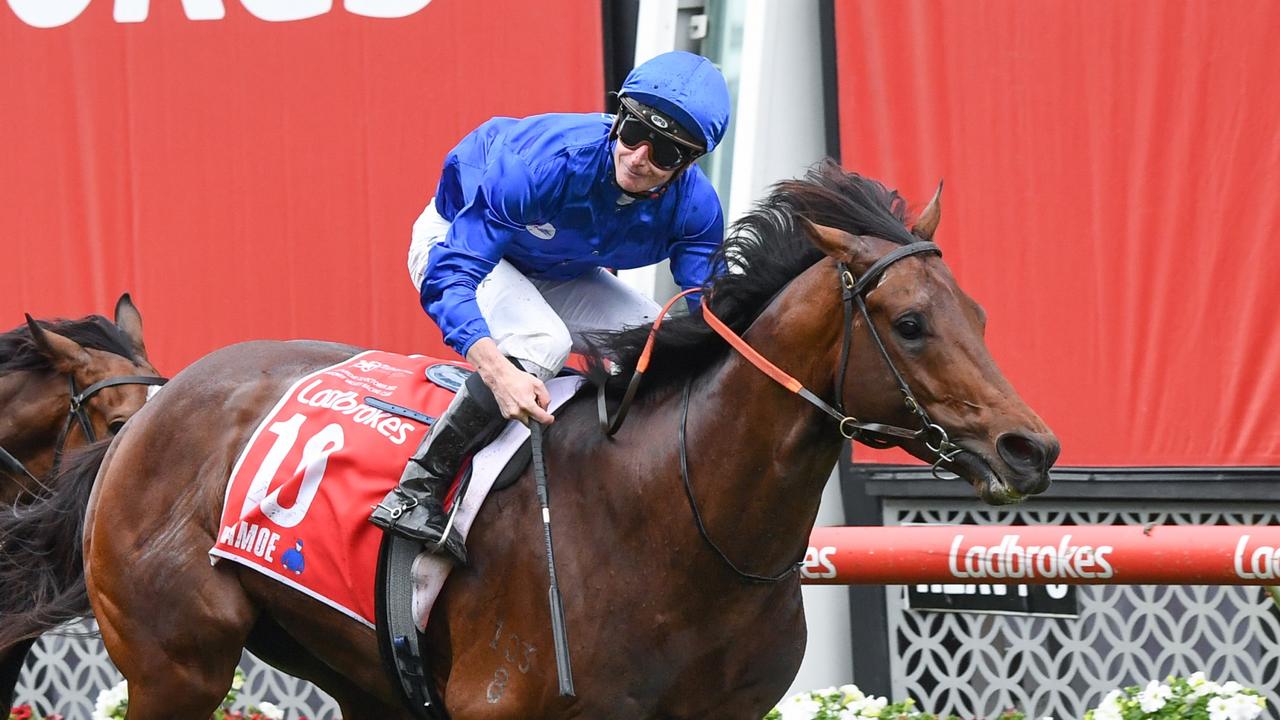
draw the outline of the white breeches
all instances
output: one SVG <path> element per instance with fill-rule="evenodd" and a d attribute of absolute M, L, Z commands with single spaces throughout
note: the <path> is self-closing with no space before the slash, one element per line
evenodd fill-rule
<path fill-rule="evenodd" d="M 660 311 L 659 305 L 600 267 L 571 280 L 544 280 L 528 278 L 508 262 L 502 259 L 477 287 L 476 299 L 493 339 L 504 354 L 519 361 L 526 370 L 544 380 L 553 376 L 561 369 L 572 350 L 583 348 L 582 339 L 585 333 L 614 330 L 651 323 Z M 420 290 L 427 265 L 430 249 L 446 235 L 450 222 L 437 214 L 434 197 L 414 224 L 408 258 L 408 269 L 415 288 Z"/>

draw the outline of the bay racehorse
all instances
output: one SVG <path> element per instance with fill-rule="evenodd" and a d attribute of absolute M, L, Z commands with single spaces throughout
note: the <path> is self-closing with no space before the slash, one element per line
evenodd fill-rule
<path fill-rule="evenodd" d="M 1046 489 L 1059 442 L 1002 376 L 983 342 L 984 313 L 959 287 L 930 242 L 941 213 L 936 197 L 908 230 L 905 203 L 897 194 L 827 162 L 801 181 L 784 182 L 752 213 L 738 223 L 721 251 L 729 269 L 708 288 L 706 304 L 751 350 L 731 349 L 702 310 L 663 324 L 627 420 L 612 437 L 599 429 L 594 392 L 589 387 L 564 406 L 544 436 L 554 504 L 557 562 L 575 674 L 576 697 L 558 696 L 538 503 L 529 477 L 488 499 L 469 537 L 471 565 L 455 570 L 431 613 L 424 639 L 437 685 L 453 718 L 760 718 L 786 690 L 802 658 L 805 630 L 797 562 L 803 555 L 825 483 L 849 434 L 880 444 L 894 444 L 969 481 L 988 503 L 1011 502 Z M 109 448 L 90 498 L 84 536 L 86 585 L 109 652 L 130 683 L 129 720 L 206 719 L 227 688 L 243 647 L 333 694 L 347 718 L 409 717 L 382 671 L 374 631 L 293 590 L 232 563 L 209 563 L 229 472 L 247 438 L 284 391 L 302 375 L 350 357 L 357 348 L 317 342 L 251 342 L 216 351 L 182 372 L 134 418 Z M 593 371 L 615 409 L 649 331 L 644 327 L 600 339 L 597 353 L 621 372 Z M 763 373 L 754 352 L 781 367 Z"/>
<path fill-rule="evenodd" d="M 114 434 L 146 401 L 148 387 L 161 381 L 147 357 L 140 313 L 127 292 L 117 300 L 114 323 L 96 314 L 76 320 L 36 321 L 32 319 L 0 336 L 0 454 L 0 511 L 22 513 L 16 506 L 30 504 L 48 492 L 47 483 L 65 452 Z M 8 536 L 0 534 L 1 551 L 16 559 L 29 550 L 71 553 L 79 563 L 79 542 L 63 540 L 61 549 L 45 547 L 38 537 L 59 520 L 34 510 L 27 519 L 28 532 L 15 530 Z M 14 689 L 33 638 L 27 638 L 11 649 L 0 646 L 0 710 L 12 705 Z M 81 602 L 68 619 L 89 614 L 87 602 Z M 36 583 L 25 588 L 35 592 Z"/>

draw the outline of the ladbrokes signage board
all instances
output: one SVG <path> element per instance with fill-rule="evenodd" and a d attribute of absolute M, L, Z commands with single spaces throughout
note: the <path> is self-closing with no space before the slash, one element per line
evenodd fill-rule
<path fill-rule="evenodd" d="M 907 607 L 920 610 L 1020 614 L 1065 617 L 1076 617 L 1079 611 L 1078 595 L 1074 587 L 1064 584 L 1028 585 L 993 585 L 980 583 L 984 579 L 1024 579 L 1030 582 L 1043 582 L 1054 579 L 1077 582 L 1081 579 L 1107 579 L 1115 573 L 1106 557 L 1115 550 L 1111 545 L 1077 544 L 1071 534 L 1064 534 L 1056 543 L 1023 544 L 1019 534 L 1006 534 L 995 546 L 967 542 L 963 533 L 956 533 L 948 551 L 948 568 L 958 583 L 908 585 L 906 592 Z"/>
<path fill-rule="evenodd" d="M 87 8 L 92 0 L 7 0 L 9 7 L 20 20 L 35 27 L 48 28 L 60 26 L 73 21 Z M 333 0 L 239 0 L 247 12 L 262 20 L 277 22 L 302 20 L 330 12 L 334 9 Z M 408 16 L 424 8 L 432 0 L 344 0 L 341 7 L 353 14 L 379 18 L 395 18 Z M 183 10 L 189 20 L 218 20 L 225 17 L 226 11 L 223 0 L 181 0 Z M 113 0 L 113 17 L 116 22 L 129 23 L 146 21 L 149 12 L 150 0 Z"/>
<path fill-rule="evenodd" d="M 0 331 L 19 325 L 24 311 L 39 317 L 109 313 L 120 292 L 132 291 L 146 321 L 148 347 L 159 368 L 170 374 L 211 349 L 250 338 L 319 338 L 396 351 L 442 354 L 439 334 L 420 308 L 405 265 L 411 226 L 434 192 L 443 156 L 465 133 L 491 116 L 603 109 L 600 3 L 595 0 L 477 2 L 450 0 L 0 0 L 0 246 L 5 270 L 0 302 Z"/>
<path fill-rule="evenodd" d="M 889 527 L 815 527 L 800 572 L 806 582 L 816 584 L 942 584 L 973 588 L 989 585 L 1123 584 L 1273 584 L 1280 575 L 1280 528 L 1269 526 L 1121 526 L 1101 525 L 1051 526 L 906 525 Z M 982 595 L 982 590 L 963 589 L 955 592 Z"/>

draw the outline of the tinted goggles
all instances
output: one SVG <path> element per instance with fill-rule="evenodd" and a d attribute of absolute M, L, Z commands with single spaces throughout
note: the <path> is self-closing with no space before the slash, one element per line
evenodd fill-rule
<path fill-rule="evenodd" d="M 617 137 L 627 148 L 635 148 L 643 144 L 649 144 L 651 162 L 657 167 L 663 170 L 673 170 L 692 161 L 702 154 L 702 150 L 677 139 L 649 124 L 640 116 L 624 108 L 621 112 L 618 119 Z"/>

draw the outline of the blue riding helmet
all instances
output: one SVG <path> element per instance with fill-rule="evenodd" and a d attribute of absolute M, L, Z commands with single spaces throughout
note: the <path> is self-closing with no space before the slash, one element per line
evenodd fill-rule
<path fill-rule="evenodd" d="M 723 138 L 727 128 L 731 102 L 728 88 L 722 73 L 707 59 L 698 55 L 681 51 L 672 51 L 657 56 L 632 69 L 622 86 L 618 94 L 652 107 L 668 115 L 702 142 L 706 152 L 711 152 Z"/>

